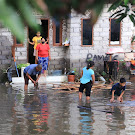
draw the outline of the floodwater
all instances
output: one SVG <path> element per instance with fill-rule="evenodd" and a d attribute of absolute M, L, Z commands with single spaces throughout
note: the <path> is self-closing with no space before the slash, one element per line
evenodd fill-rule
<path fill-rule="evenodd" d="M 0 135 L 60 135 L 135 135 L 135 87 L 131 86 L 126 92 L 124 96 L 124 103 L 112 103 L 114 104 L 109 103 L 110 96 L 109 94 L 109 90 L 102 90 L 93 91 L 91 95 L 91 102 L 87 103 L 85 100 L 85 96 L 84 94 L 82 102 L 79 102 L 78 97 L 78 93 L 59 92 L 51 89 L 51 85 L 40 85 L 38 91 L 32 87 L 26 92 L 23 91 L 23 85 L 13 86 L 7 86 L 1 85 L 0 88 Z"/>

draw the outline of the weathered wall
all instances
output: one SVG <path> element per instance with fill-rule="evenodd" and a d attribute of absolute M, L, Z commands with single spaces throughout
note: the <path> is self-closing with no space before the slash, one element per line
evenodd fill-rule
<path fill-rule="evenodd" d="M 49 33 L 49 42 L 51 54 L 51 59 L 49 67 L 50 70 L 62 70 L 60 69 L 64 70 L 66 54 L 66 48 L 63 46 L 53 46 L 53 26 L 52 19 L 50 19 L 50 24 L 49 28 L 50 26 Z M 62 30 L 62 42 L 64 42 L 66 38 L 66 23 L 67 22 L 63 21 Z"/>
<path fill-rule="evenodd" d="M 25 63 L 29 62 L 27 60 L 27 45 L 28 47 L 27 38 L 28 40 L 27 36 L 28 38 L 27 31 L 27 26 L 25 29 L 25 39 L 23 45 L 23 47 L 16 47 L 15 50 L 15 57 L 17 64 Z"/>
<path fill-rule="evenodd" d="M 95 44 L 91 47 L 82 47 L 81 44 L 81 18 L 89 18 L 90 16 L 90 14 L 88 12 L 85 16 L 80 14 L 76 14 L 73 10 L 71 14 L 70 34 L 70 68 L 77 68 L 81 70 L 81 68 L 85 66 L 85 62 L 88 54 L 89 54 L 89 58 L 93 59 L 97 65 L 98 62 L 98 67 L 102 65 L 103 65 L 103 55 L 105 58 L 105 54 L 109 49 L 110 48 L 119 48 L 119 46 L 109 46 L 109 17 L 110 17 L 112 13 L 111 12 L 109 13 L 107 12 L 110 5 L 108 4 L 106 4 L 104 9 L 103 12 L 99 18 L 97 22 L 94 26 L 94 31 L 93 44 Z M 130 52 L 131 50 L 131 38 L 133 34 L 133 29 L 134 31 L 133 25 L 129 18 L 127 17 L 122 21 L 121 38 L 121 46 L 124 50 L 126 52 Z M 121 59 L 125 56 L 122 54 L 116 54 L 118 59 Z"/>
<path fill-rule="evenodd" d="M 0 28 L 1 26 L 0 31 L 0 74 L 1 74 L 0 78 L 0 82 L 5 81 L 6 77 L 6 73 L 5 75 L 4 73 L 9 66 L 11 66 L 12 62 L 11 46 L 12 44 L 11 35 L 10 31 L 6 28 L 4 28 L 0 23 Z"/>
<path fill-rule="evenodd" d="M 71 18 L 66 21 L 65 20 L 63 21 L 62 32 L 62 42 L 64 42 L 66 38 L 70 39 L 70 46 L 68 47 L 61 46 L 57 47 L 58 46 L 53 46 L 53 29 L 52 18 L 49 16 L 42 16 L 38 14 L 34 13 L 34 14 L 37 18 L 37 22 L 40 23 L 40 18 L 49 18 L 49 43 L 51 50 L 51 59 L 49 66 L 49 70 L 53 70 L 60 69 L 64 70 L 65 67 L 69 70 L 76 68 L 80 71 L 86 64 L 86 59 L 92 59 L 96 62 L 98 66 L 96 67 L 101 67 L 102 64 L 103 66 L 103 60 L 106 59 L 105 54 L 108 50 L 109 48 L 113 48 L 113 46 L 109 47 L 109 17 L 110 17 L 112 13 L 108 13 L 107 11 L 110 5 L 106 4 L 104 9 L 96 24 L 94 26 L 94 31 L 93 44 L 95 44 L 91 47 L 81 47 L 81 18 L 89 18 L 90 16 L 90 12 L 88 12 L 84 15 L 78 14 L 72 10 L 71 14 Z M 0 30 L 0 47 L 1 45 L 0 52 L 0 56 L 1 60 L 0 63 L 4 65 L 4 63 L 10 63 L 11 61 L 11 46 L 13 43 L 13 38 L 9 30 L 6 28 L 1 27 Z M 131 51 L 130 46 L 131 48 L 131 38 L 133 34 L 133 30 L 135 33 L 135 30 L 132 23 L 129 19 L 128 17 L 122 21 L 121 38 L 121 46 L 126 52 L 130 52 Z M 26 39 L 23 47 L 17 47 L 15 50 L 15 54 L 17 62 L 17 64 L 21 63 L 25 63 L 28 62 L 27 59 L 27 37 L 28 37 L 27 33 L 27 29 L 26 27 L 25 32 Z M 119 55 L 115 58 L 121 59 L 123 58 L 123 54 L 117 54 Z M 10 55 L 10 58 L 6 55 Z M 4 46 L 6 45 L 4 44 L 8 45 L 10 46 Z M 1 42 L 2 39 L 2 44 Z"/>

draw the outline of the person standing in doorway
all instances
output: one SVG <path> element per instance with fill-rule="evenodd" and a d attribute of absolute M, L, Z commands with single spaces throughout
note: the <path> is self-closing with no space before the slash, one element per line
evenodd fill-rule
<path fill-rule="evenodd" d="M 86 68 L 85 66 L 82 71 L 82 78 L 80 79 L 81 85 L 80 83 L 79 93 L 79 97 L 80 101 L 82 98 L 83 90 L 86 89 L 85 93 L 86 95 L 86 99 L 87 101 L 90 100 L 91 89 L 93 84 L 94 84 L 95 80 L 95 78 L 94 71 L 92 70 L 94 66 L 94 62 L 93 61 L 89 61 Z"/>
<path fill-rule="evenodd" d="M 35 64 L 37 64 L 36 53 L 36 48 L 39 43 L 41 43 L 41 38 L 43 37 L 39 36 L 42 34 L 38 31 L 36 34 L 35 38 L 34 36 L 32 40 L 34 42 L 30 42 L 29 38 L 28 41 L 28 43 L 32 45 L 34 45 L 34 51 L 33 56 L 35 56 Z"/>
<path fill-rule="evenodd" d="M 45 42 L 45 38 L 42 38 L 41 41 L 41 43 L 37 45 L 36 50 L 36 58 L 38 62 L 38 63 L 42 65 L 42 69 L 45 77 L 46 77 L 46 72 L 48 68 L 48 61 L 51 60 L 50 51 L 49 43 L 48 45 L 46 40 Z"/>

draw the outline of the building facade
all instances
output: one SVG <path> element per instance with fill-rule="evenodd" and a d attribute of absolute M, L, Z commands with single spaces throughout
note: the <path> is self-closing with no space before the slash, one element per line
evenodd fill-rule
<path fill-rule="evenodd" d="M 108 59 L 106 52 L 111 48 L 123 48 L 125 52 L 131 52 L 131 39 L 134 34 L 135 36 L 135 28 L 129 18 L 127 17 L 120 23 L 116 23 L 115 19 L 111 19 L 110 17 L 114 12 L 107 12 L 111 4 L 106 4 L 104 8 L 102 13 L 94 26 L 91 26 L 90 21 L 91 23 L 91 16 L 90 11 L 86 11 L 86 15 L 78 14 L 72 10 L 71 13 L 71 17 L 67 20 L 60 21 L 60 25 L 56 25 L 51 17 L 49 16 L 40 15 L 35 13 L 34 15 L 36 16 L 38 25 L 41 25 L 42 31 L 41 30 L 42 37 L 49 38 L 49 43 L 51 50 L 51 60 L 49 64 L 49 70 L 64 70 L 69 71 L 67 70 L 72 70 L 76 68 L 80 71 L 85 65 L 87 60 L 91 59 L 98 63 L 96 66 L 103 65 L 103 61 Z M 2 68 L 9 66 L 13 62 L 11 52 L 12 48 L 15 52 L 15 56 L 17 64 L 22 63 L 34 63 L 33 52 L 33 46 L 28 44 L 27 39 L 29 37 L 31 41 L 36 32 L 34 32 L 27 27 L 25 29 L 26 40 L 22 43 L 19 43 L 16 39 L 11 33 L 8 29 L 1 26 L 0 31 L 0 44 L 1 48 L 0 52 L 0 56 Z M 70 40 L 70 44 L 67 48 L 62 44 L 66 38 Z M 123 59 L 124 55 L 122 54 L 117 54 L 112 57 L 119 59 Z"/>

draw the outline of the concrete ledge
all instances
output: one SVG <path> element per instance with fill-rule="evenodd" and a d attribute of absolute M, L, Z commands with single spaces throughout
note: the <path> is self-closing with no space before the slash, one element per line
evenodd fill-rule
<path fill-rule="evenodd" d="M 68 81 L 67 80 L 67 76 L 64 75 L 60 76 L 47 76 L 46 78 L 42 75 L 39 80 L 39 83 L 43 84 L 42 83 L 56 82 L 54 83 L 59 82 L 57 83 L 62 82 Z M 12 79 L 12 83 L 15 84 L 25 83 L 24 82 L 24 77 L 13 77 Z M 29 83 L 33 83 L 30 81 L 29 79 Z"/>

